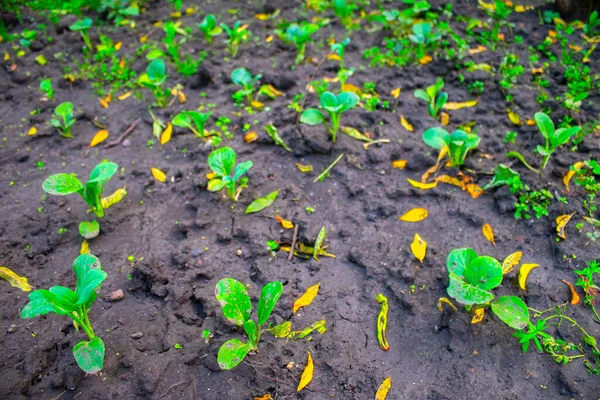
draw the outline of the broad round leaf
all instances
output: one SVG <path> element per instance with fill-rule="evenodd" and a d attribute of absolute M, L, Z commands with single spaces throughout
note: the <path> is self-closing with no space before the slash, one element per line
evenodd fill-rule
<path fill-rule="evenodd" d="M 55 108 L 55 114 L 59 116 L 65 116 L 73 113 L 73 104 L 69 102 L 63 102 Z"/>
<path fill-rule="evenodd" d="M 147 66 L 146 73 L 149 79 L 154 82 L 159 81 L 165 78 L 166 74 L 166 67 L 165 63 L 163 59 L 155 59 Z"/>
<path fill-rule="evenodd" d="M 301 115 L 300 121 L 305 124 L 312 125 L 318 125 L 324 122 L 325 119 L 322 113 L 318 110 L 313 108 L 309 108 L 309 109 L 304 110 L 302 114 Z"/>
<path fill-rule="evenodd" d="M 252 349 L 252 347 L 249 343 L 245 343 L 237 339 L 230 339 L 221 346 L 218 352 L 217 359 L 219 365 L 221 369 L 225 370 L 229 370 L 233 368 L 239 364 Z"/>
<path fill-rule="evenodd" d="M 252 309 L 251 303 L 245 286 L 237 280 L 230 278 L 224 278 L 217 283 L 215 293 L 217 299 L 221 305 L 224 316 L 232 323 L 238 326 L 243 326 L 245 322 L 249 319 Z"/>
<path fill-rule="evenodd" d="M 337 96 L 337 100 L 338 104 L 342 105 L 341 111 L 345 111 L 350 110 L 356 106 L 360 99 L 359 98 L 355 93 L 351 92 L 342 92 Z"/>
<path fill-rule="evenodd" d="M 252 76 L 250 72 L 245 68 L 239 68 L 235 70 L 234 70 L 231 75 L 232 82 L 240 86 L 245 86 L 251 83 L 252 81 Z"/>
<path fill-rule="evenodd" d="M 95 220 L 91 220 L 93 221 L 84 221 L 80 222 L 79 227 L 79 232 L 82 237 L 86 239 L 90 239 L 94 238 L 99 235 L 100 228 L 99 223 Z"/>
<path fill-rule="evenodd" d="M 118 164 L 111 162 L 102 162 L 96 166 L 91 172 L 86 186 L 91 182 L 97 182 L 103 184 L 109 180 L 118 170 Z"/>
<path fill-rule="evenodd" d="M 267 320 L 272 312 L 273 309 L 280 297 L 283 291 L 283 287 L 282 282 L 276 281 L 274 282 L 269 282 L 263 287 L 257 308 L 258 312 L 258 325 L 260 326 L 264 324 Z"/>
<path fill-rule="evenodd" d="M 429 146 L 435 149 L 439 150 L 450 145 L 451 136 L 445 129 L 438 127 L 433 127 L 426 130 L 423 134 L 423 141 Z"/>
<path fill-rule="evenodd" d="M 336 111 L 336 110 L 339 105 L 337 98 L 333 93 L 329 92 L 324 92 L 320 97 L 320 102 L 323 107 L 328 110 L 332 111 Z"/>
<path fill-rule="evenodd" d="M 493 294 L 485 290 L 479 288 L 468 283 L 455 274 L 451 273 L 449 275 L 449 286 L 447 290 L 448 295 L 460 303 L 465 305 L 480 304 L 484 304 L 493 300 L 494 296 Z"/>
<path fill-rule="evenodd" d="M 173 118 L 171 122 L 175 126 L 186 128 L 189 128 L 192 122 L 190 117 L 186 114 L 184 112 L 180 112 Z"/>
<path fill-rule="evenodd" d="M 490 290 L 498 286 L 502 281 L 502 268 L 500 262 L 489 256 L 480 256 L 468 263 L 463 275 L 466 282 L 472 285 L 485 290 Z"/>
<path fill-rule="evenodd" d="M 98 258 L 91 254 L 83 254 L 74 259 L 73 266 L 77 280 L 76 287 L 77 301 L 77 305 L 82 305 L 92 303 L 96 295 L 95 290 L 107 277 L 106 272 L 102 271 L 100 262 Z"/>
<path fill-rule="evenodd" d="M 78 192 L 83 190 L 83 186 L 81 182 L 75 177 L 71 175 L 67 174 L 57 174 L 49 176 L 43 183 L 42 187 L 44 191 L 50 194 L 55 195 L 67 195 Z"/>
<path fill-rule="evenodd" d="M 229 175 L 233 172 L 234 167 L 236 160 L 236 156 L 235 152 L 232 148 L 228 147 L 222 147 L 211 152 L 208 158 L 208 164 L 211 170 L 221 177 Z"/>
<path fill-rule="evenodd" d="M 100 337 L 97 336 L 90 341 L 82 341 L 76 344 L 73 349 L 73 354 L 78 365 L 85 372 L 91 374 L 96 374 L 102 370 L 105 354 L 105 348 L 104 343 Z"/>
<path fill-rule="evenodd" d="M 554 136 L 551 137 L 550 140 L 552 147 L 556 148 L 566 143 L 570 138 L 581 130 L 581 127 L 577 126 L 569 128 L 561 128 L 556 130 Z"/>
<path fill-rule="evenodd" d="M 447 258 L 447 269 L 449 273 L 453 273 L 459 276 L 464 276 L 464 272 L 467 266 L 473 259 L 477 258 L 477 253 L 473 249 L 467 248 L 460 249 L 455 249 L 451 251 Z"/>
<path fill-rule="evenodd" d="M 247 173 L 249 169 L 253 166 L 253 162 L 251 161 L 247 161 L 237 165 L 235 169 L 235 173 L 233 179 L 236 181 L 243 175 Z"/>
<path fill-rule="evenodd" d="M 534 114 L 534 118 L 538 127 L 540 131 L 544 137 L 549 139 L 550 137 L 554 136 L 555 127 L 553 122 L 548 115 L 542 112 L 538 112 Z"/>
<path fill-rule="evenodd" d="M 207 185 L 207 189 L 212 192 L 216 192 L 222 190 L 225 185 L 227 183 L 220 179 L 216 178 L 210 180 Z"/>
<path fill-rule="evenodd" d="M 90 18 L 86 18 L 79 20 L 68 27 L 72 31 L 83 31 L 88 29 L 92 26 L 93 22 Z"/>
<path fill-rule="evenodd" d="M 430 103 L 431 99 L 427 93 L 423 90 L 422 89 L 418 89 L 414 91 L 414 94 L 415 98 L 423 100 Z"/>
<path fill-rule="evenodd" d="M 502 321 L 512 328 L 520 330 L 525 328 L 528 325 L 530 317 L 528 309 L 522 299 L 516 296 L 503 296 L 491 303 L 491 308 L 495 315 L 499 317 Z"/>

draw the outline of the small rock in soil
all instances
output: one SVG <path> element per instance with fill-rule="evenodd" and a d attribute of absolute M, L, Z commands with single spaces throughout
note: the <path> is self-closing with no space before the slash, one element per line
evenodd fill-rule
<path fill-rule="evenodd" d="M 13 324 L 7 329 L 8 334 L 9 333 L 14 333 L 18 327 L 17 325 Z"/>
<path fill-rule="evenodd" d="M 130 335 L 131 338 L 136 340 L 142 338 L 144 336 L 143 332 L 139 331 L 137 332 L 136 332 Z"/>
<path fill-rule="evenodd" d="M 122 289 L 118 289 L 118 290 L 112 292 L 105 296 L 105 300 L 111 302 L 118 301 L 124 298 L 124 293 Z"/>

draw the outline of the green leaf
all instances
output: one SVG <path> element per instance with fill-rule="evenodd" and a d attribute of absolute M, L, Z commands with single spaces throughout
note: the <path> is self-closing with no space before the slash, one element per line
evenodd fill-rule
<path fill-rule="evenodd" d="M 216 192 L 219 191 L 224 188 L 226 184 L 227 183 L 222 180 L 217 178 L 213 179 L 212 179 L 208 182 L 207 189 L 212 192 Z"/>
<path fill-rule="evenodd" d="M 414 91 L 414 97 L 425 101 L 428 103 L 432 100 L 431 99 L 427 93 L 423 90 L 422 89 L 418 89 Z"/>
<path fill-rule="evenodd" d="M 261 211 L 269 206 L 275 201 L 280 190 L 274 191 L 263 197 L 255 200 L 245 209 L 245 214 L 255 213 Z"/>
<path fill-rule="evenodd" d="M 165 54 L 162 50 L 158 49 L 154 49 L 147 53 L 146 58 L 148 60 L 153 60 L 158 59 L 165 56 Z"/>
<path fill-rule="evenodd" d="M 514 296 L 502 296 L 491 303 L 491 308 L 496 316 L 509 326 L 515 329 L 523 329 L 528 326 L 530 315 L 526 305 L 521 298 Z"/>
<path fill-rule="evenodd" d="M 255 346 L 257 345 L 258 333 L 258 331 L 256 323 L 251 319 L 250 319 L 245 322 L 243 326 L 245 332 L 249 338 L 251 343 Z"/>
<path fill-rule="evenodd" d="M 216 26 L 216 19 L 214 15 L 212 14 L 208 14 L 203 20 L 199 26 L 199 27 L 203 32 L 207 34 L 211 32 Z"/>
<path fill-rule="evenodd" d="M 65 116 L 73 113 L 73 104 L 69 102 L 63 102 L 55 108 L 55 114 L 62 117 L 66 117 Z"/>
<path fill-rule="evenodd" d="M 553 148 L 559 147 L 564 144 L 574 135 L 578 133 L 582 128 L 578 126 L 568 128 L 561 128 L 555 131 L 555 135 L 550 138 L 550 142 Z"/>
<path fill-rule="evenodd" d="M 91 172 L 87 183 L 94 182 L 104 183 L 108 181 L 116 173 L 118 169 L 118 165 L 112 162 L 100 162 Z"/>
<path fill-rule="evenodd" d="M 251 161 L 247 161 L 237 165 L 235 169 L 235 173 L 233 178 L 235 182 L 236 181 L 242 176 L 247 173 L 249 169 L 253 166 L 253 162 Z"/>
<path fill-rule="evenodd" d="M 300 122 L 305 124 L 312 125 L 318 125 L 324 122 L 326 120 L 325 119 L 323 115 L 318 109 L 310 108 L 305 110 L 304 110 L 302 114 L 301 115 Z"/>
<path fill-rule="evenodd" d="M 355 107 L 358 103 L 360 99 L 359 98 L 355 93 L 351 92 L 341 92 L 337 97 L 337 101 L 342 107 L 341 106 L 341 111 L 346 111 L 351 109 Z"/>
<path fill-rule="evenodd" d="M 251 344 L 242 342 L 238 339 L 230 339 L 221 346 L 218 352 L 217 360 L 221 369 L 225 370 L 229 370 L 233 368 L 243 361 L 245 357 L 252 349 Z"/>
<path fill-rule="evenodd" d="M 502 281 L 502 268 L 500 263 L 492 257 L 488 256 L 480 256 L 470 261 L 465 270 L 463 275 L 466 282 L 481 289 L 490 290 L 498 286 Z"/>
<path fill-rule="evenodd" d="M 271 123 L 265 126 L 265 130 L 269 137 L 274 141 L 276 145 L 283 147 L 286 151 L 291 152 L 292 150 L 283 140 L 279 134 L 278 131 L 277 127 L 276 127 Z"/>
<path fill-rule="evenodd" d="M 77 301 L 76 305 L 87 305 L 93 303 L 96 297 L 95 289 L 107 278 L 106 272 L 102 271 L 100 262 L 98 258 L 91 254 L 83 254 L 74 259 L 73 266 L 77 280 L 76 287 Z"/>
<path fill-rule="evenodd" d="M 216 297 L 221 305 L 224 316 L 232 323 L 238 326 L 242 326 L 249 319 L 252 309 L 251 303 L 245 286 L 237 280 L 230 278 L 224 278 L 217 283 L 215 291 Z"/>
<path fill-rule="evenodd" d="M 553 122 L 548 115 L 542 112 L 538 112 L 534 114 L 534 118 L 540 131 L 545 138 L 549 140 L 553 135 L 554 137 L 555 127 Z"/>
<path fill-rule="evenodd" d="M 271 314 L 273 309 L 280 297 L 283 291 L 283 287 L 282 283 L 278 281 L 268 283 L 263 287 L 257 308 L 258 318 L 258 325 L 261 326 L 265 323 Z"/>
<path fill-rule="evenodd" d="M 317 255 L 318 255 L 324 241 L 326 237 L 327 231 L 326 233 L 326 228 L 323 226 L 320 231 L 315 241 L 315 244 L 313 250 L 313 258 L 318 261 L 318 259 Z"/>
<path fill-rule="evenodd" d="M 327 110 L 331 112 L 336 112 L 340 110 L 342 106 L 338 103 L 338 99 L 337 98 L 333 93 L 329 92 L 324 92 L 320 97 L 320 102 L 323 107 Z"/>
<path fill-rule="evenodd" d="M 459 276 L 451 272 L 449 275 L 450 284 L 447 290 L 448 295 L 460 303 L 465 305 L 480 304 L 484 304 L 489 302 L 495 298 L 493 294 L 485 290 L 483 290 L 466 282 Z"/>
<path fill-rule="evenodd" d="M 232 82 L 237 85 L 243 87 L 248 85 L 252 83 L 252 76 L 250 72 L 245 68 L 239 68 L 235 70 L 234 70 L 231 75 Z"/>
<path fill-rule="evenodd" d="M 450 145 L 451 140 L 451 136 L 445 129 L 438 127 L 433 127 L 426 130 L 423 134 L 423 141 L 429 146 L 435 149 L 441 150 L 441 149 Z"/>
<path fill-rule="evenodd" d="M 99 235 L 100 228 L 99 223 L 95 220 L 91 220 L 93 221 L 84 221 L 80 222 L 79 227 L 79 232 L 82 237 L 86 239 L 90 239 L 94 238 Z"/>
<path fill-rule="evenodd" d="M 25 306 L 21 312 L 21 318 L 27 319 L 28 318 L 32 318 L 53 312 L 59 315 L 66 315 L 76 309 L 75 305 L 65 299 L 61 299 L 54 293 L 49 290 L 41 289 L 30 293 L 29 298 L 29 303 Z M 59 292 L 56 287 L 52 288 L 54 292 Z"/>
<path fill-rule="evenodd" d="M 189 128 L 192 122 L 191 118 L 184 112 L 179 112 L 172 120 L 172 125 L 185 128 Z"/>
<path fill-rule="evenodd" d="M 146 70 L 146 73 L 149 79 L 153 82 L 163 82 L 166 78 L 166 67 L 165 63 L 163 59 L 155 59 L 149 64 Z"/>
<path fill-rule="evenodd" d="M 194 111 L 184 111 L 183 113 L 192 119 L 197 130 L 200 134 L 204 134 L 204 128 L 206 123 L 212 114 L 212 112 L 202 113 Z"/>
<path fill-rule="evenodd" d="M 502 164 L 499 164 L 494 171 L 494 175 L 491 181 L 482 188 L 485 190 L 500 186 L 509 185 L 511 181 L 516 179 L 520 179 L 520 174 L 509 167 Z"/>
<path fill-rule="evenodd" d="M 76 344 L 73 349 L 73 354 L 78 365 L 85 372 L 91 374 L 95 374 L 102 370 L 105 354 L 105 348 L 104 343 L 100 337 L 97 336 L 90 341 L 82 341 Z"/>
<path fill-rule="evenodd" d="M 236 156 L 235 152 L 232 148 L 228 147 L 222 147 L 211 152 L 208 158 L 208 164 L 211 170 L 221 177 L 231 175 L 236 161 Z"/>
<path fill-rule="evenodd" d="M 447 258 L 447 269 L 449 273 L 453 273 L 459 276 L 464 276 L 464 272 L 468 264 L 477 257 L 477 253 L 473 249 L 467 248 L 462 248 L 460 249 L 455 249 L 451 251 Z"/>
<path fill-rule="evenodd" d="M 91 27 L 93 23 L 91 19 L 89 18 L 86 18 L 79 20 L 68 27 L 72 31 L 83 31 L 87 30 Z"/>
<path fill-rule="evenodd" d="M 55 195 L 67 195 L 79 192 L 83 190 L 83 186 L 80 180 L 73 176 L 68 174 L 56 174 L 50 176 L 43 182 L 42 187 L 44 191 L 50 194 Z"/>

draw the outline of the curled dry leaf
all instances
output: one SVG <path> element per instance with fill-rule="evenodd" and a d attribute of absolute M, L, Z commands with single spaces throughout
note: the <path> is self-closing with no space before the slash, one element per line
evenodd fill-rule
<path fill-rule="evenodd" d="M 406 167 L 407 161 L 408 160 L 396 160 L 392 162 L 392 167 L 394 168 L 403 169 Z"/>
<path fill-rule="evenodd" d="M 305 293 L 294 302 L 292 308 L 294 314 L 302 307 L 310 305 L 318 293 L 321 284 L 320 282 L 308 288 Z"/>
<path fill-rule="evenodd" d="M 378 400 L 386 400 L 387 396 L 388 393 L 391 387 L 391 377 L 388 377 L 382 382 L 377 391 L 375 399 Z"/>
<path fill-rule="evenodd" d="M 443 111 L 440 115 L 440 123 L 442 126 L 446 126 L 448 125 L 450 121 L 450 117 L 448 113 L 444 112 Z"/>
<path fill-rule="evenodd" d="M 286 220 L 282 218 L 278 215 L 276 215 L 275 218 L 282 226 L 282 227 L 286 229 L 290 229 L 294 228 L 294 223 L 293 225 L 292 221 Z"/>
<path fill-rule="evenodd" d="M 310 353 L 308 353 L 307 364 L 301 376 L 301 378 L 299 384 L 297 388 L 297 392 L 299 392 L 310 383 L 313 377 L 314 370 L 314 366 L 312 358 Z"/>
<path fill-rule="evenodd" d="M 478 104 L 479 100 L 480 99 L 475 99 L 477 100 L 473 100 L 464 102 L 447 102 L 443 107 L 443 109 L 448 110 L 452 110 L 450 111 L 473 107 Z"/>
<path fill-rule="evenodd" d="M 585 165 L 584 162 L 579 161 L 572 165 L 569 170 L 565 175 L 563 179 L 563 182 L 566 188 L 567 192 L 570 192 L 569 184 L 571 179 L 576 173 L 579 169 L 580 169 Z"/>
<path fill-rule="evenodd" d="M 99 130 L 94 136 L 89 146 L 93 147 L 105 141 L 109 136 L 109 132 L 106 130 Z"/>
<path fill-rule="evenodd" d="M 521 259 L 523 254 L 521 250 L 511 254 L 505 258 L 502 264 L 502 271 L 503 275 L 508 274 L 514 267 L 518 265 Z"/>
<path fill-rule="evenodd" d="M 167 143 L 171 140 L 173 128 L 171 122 L 168 122 L 166 127 L 160 135 L 160 144 L 162 145 Z"/>
<path fill-rule="evenodd" d="M 29 130 L 28 132 L 28 136 L 32 136 L 36 134 L 37 132 L 37 128 L 32 126 Z"/>
<path fill-rule="evenodd" d="M 131 96 L 132 92 L 133 91 L 129 91 L 117 97 L 119 101 L 122 101 L 126 99 Z"/>
<path fill-rule="evenodd" d="M 565 229 L 567 224 L 575 214 L 575 212 L 570 214 L 561 215 L 556 218 L 556 228 L 557 234 L 560 238 L 565 239 L 566 239 Z"/>
<path fill-rule="evenodd" d="M 531 271 L 532 270 L 539 267 L 539 264 L 523 264 L 519 270 L 518 281 L 519 286 L 522 290 L 526 290 L 526 283 L 528 276 Z"/>
<path fill-rule="evenodd" d="M 424 208 L 413 208 L 402 215 L 399 219 L 406 222 L 418 222 L 423 220 L 427 218 L 428 216 L 428 210 Z"/>
<path fill-rule="evenodd" d="M 522 124 L 522 122 L 520 116 L 516 113 L 510 110 L 511 109 L 506 109 L 507 114 L 509 119 L 514 125 L 521 126 Z"/>
<path fill-rule="evenodd" d="M 495 246 L 494 235 L 493 230 L 490 224 L 484 224 L 482 228 L 482 233 L 485 238 Z"/>
<path fill-rule="evenodd" d="M 483 308 L 478 308 L 480 309 L 476 309 L 472 318 L 471 324 L 476 324 L 482 321 L 484 317 L 485 313 L 485 309 Z"/>
<path fill-rule="evenodd" d="M 151 172 L 154 178 L 157 180 L 161 182 L 165 182 L 166 180 L 166 174 L 161 170 L 157 168 L 151 168 Z"/>
<path fill-rule="evenodd" d="M 401 124 L 407 131 L 412 132 L 414 131 L 414 129 L 413 125 L 409 123 L 403 115 L 401 115 L 400 120 Z"/>
<path fill-rule="evenodd" d="M 413 187 L 424 190 L 428 190 L 436 187 L 438 182 L 437 181 L 430 183 L 424 183 L 412 180 L 413 179 L 407 179 L 407 180 Z"/>
<path fill-rule="evenodd" d="M 1 278 L 9 282 L 12 286 L 27 292 L 31 291 L 33 288 L 28 282 L 28 278 L 20 276 L 7 267 L 0 267 L 0 278 Z"/>
<path fill-rule="evenodd" d="M 90 252 L 89 244 L 87 240 L 85 239 L 84 239 L 81 245 L 80 250 L 80 255 L 83 254 L 89 254 Z"/>
<path fill-rule="evenodd" d="M 392 97 L 395 99 L 396 99 L 400 96 L 401 92 L 401 88 L 400 87 L 393 89 L 391 92 Z"/>
<path fill-rule="evenodd" d="M 426 255 L 427 243 L 425 240 L 423 240 L 419 234 L 415 234 L 413 241 L 410 247 L 413 254 L 422 264 Z"/>
<path fill-rule="evenodd" d="M 575 305 L 579 303 L 580 301 L 580 297 L 575 288 L 574 285 L 567 281 L 563 279 L 562 282 L 566 284 L 569 288 L 571 292 L 571 297 L 570 304 Z"/>
<path fill-rule="evenodd" d="M 447 304 L 449 306 L 456 312 L 458 311 L 457 307 L 447 298 L 446 297 L 442 297 L 438 299 L 437 306 L 439 311 L 442 312 L 443 310 L 443 304 Z"/>

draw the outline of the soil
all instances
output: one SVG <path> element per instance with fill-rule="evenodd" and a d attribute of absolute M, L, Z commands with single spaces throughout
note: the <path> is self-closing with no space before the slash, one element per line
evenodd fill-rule
<path fill-rule="evenodd" d="M 573 271 L 599 255 L 598 246 L 568 224 L 566 241 L 556 242 L 554 218 L 580 209 L 581 188 L 567 195 L 560 179 L 573 162 L 598 156 L 599 136 L 589 135 L 575 153 L 563 148 L 551 161 L 542 178 L 516 164 L 526 182 L 569 197 L 568 205 L 553 200 L 549 217 L 520 221 L 513 218 L 514 197 L 501 189 L 476 198 L 448 184 L 424 192 L 408 185 L 407 178 L 417 179 L 435 162 L 435 155 L 423 144 L 420 134 L 434 122 L 412 92 L 444 77 L 451 102 L 472 99 L 452 63 L 439 59 L 429 64 L 401 69 L 363 67 L 362 50 L 381 43 L 380 35 L 354 32 L 345 63 L 358 69 L 350 83 L 375 82 L 382 96 L 401 86 L 402 93 L 392 111 L 355 109 L 343 115 L 343 123 L 392 142 L 364 149 L 361 143 L 341 133 L 334 145 L 323 127 L 296 126 L 297 113 L 287 107 L 293 96 L 303 91 L 316 67 L 311 61 L 294 68 L 295 49 L 276 40 L 264 42 L 274 27 L 272 21 L 257 21 L 253 14 L 279 9 L 287 20 L 307 18 L 301 2 L 199 2 L 200 13 L 182 18 L 186 25 L 198 24 L 205 13 L 214 12 L 219 20 L 234 21 L 224 10 L 236 8 L 240 19 L 249 22 L 255 38 L 241 47 L 239 56 L 226 63 L 220 38 L 210 47 L 197 35 L 189 49 L 210 51 L 200 74 L 181 80 L 188 102 L 154 112 L 162 119 L 207 102 L 218 104 L 210 126 L 220 114 L 230 116 L 235 138 L 224 143 L 237 151 L 238 161 L 253 160 L 249 185 L 235 206 L 224 196 L 206 191 L 208 149 L 189 132 L 177 128 L 168 145 L 146 145 L 152 137 L 148 92 L 144 103 L 133 97 L 101 107 L 88 80 L 69 83 L 61 78 L 64 64 L 52 56 L 59 52 L 79 58 L 79 34 L 62 29 L 63 22 L 49 28 L 52 44 L 42 39 L 40 47 L 16 61 L 18 68 L 10 72 L 9 61 L 0 70 L 0 127 L 3 139 L 0 149 L 0 264 L 10 267 L 39 289 L 59 285 L 74 287 L 72 264 L 81 247 L 78 225 L 87 208 L 78 197 L 45 196 L 40 185 L 49 174 L 72 171 L 83 177 L 101 160 L 110 159 L 123 169 L 107 186 L 108 193 L 126 184 L 129 195 L 101 219 L 101 235 L 90 241 L 91 252 L 99 257 L 108 276 L 91 313 L 92 324 L 107 345 L 103 373 L 87 377 L 75 363 L 71 349 L 82 337 L 67 318 L 53 315 L 22 321 L 18 314 L 27 301 L 27 293 L 2 283 L 0 329 L 0 399 L 251 399 L 268 393 L 277 399 L 372 399 L 383 379 L 393 377 L 388 399 L 596 399 L 600 393 L 600 377 L 590 375 L 581 361 L 562 366 L 533 349 L 523 354 L 511 329 L 488 312 L 482 323 L 472 325 L 469 313 L 437 310 L 436 304 L 448 285 L 445 258 L 453 248 L 468 247 L 500 259 L 518 250 L 523 251 L 524 261 L 541 264 L 529 277 L 525 293 L 507 278 L 497 293 L 521 295 L 530 307 L 542 310 L 569 301 L 569 289 L 561 280 L 576 281 Z M 242 338 L 243 332 L 226 321 L 214 296 L 215 283 L 227 276 L 248 284 L 254 302 L 264 284 L 275 279 L 284 282 L 284 292 L 271 319 L 278 323 L 291 319 L 295 330 L 325 318 L 328 330 L 307 340 L 287 341 L 264 335 L 259 351 L 231 371 L 221 371 L 215 358 L 220 345 L 232 337 Z M 478 106 L 451 112 L 450 128 L 476 119 L 482 145 L 466 162 L 477 184 L 484 185 L 498 162 L 506 162 L 504 135 L 515 128 L 506 117 L 506 104 L 495 79 L 488 74 L 465 73 L 467 80 L 484 79 L 486 89 Z M 237 117 L 231 95 L 236 90 L 228 77 L 233 69 L 243 66 L 286 93 L 284 97 L 266 103 L 271 111 Z M 272 260 L 265 244 L 268 239 L 291 243 L 293 230 L 284 230 L 274 218 L 276 214 L 299 225 L 299 240 L 311 245 L 322 226 L 326 226 L 328 250 L 338 257 L 289 261 L 282 251 Z M 168 1 L 149 1 L 147 12 L 138 17 L 136 31 L 106 26 L 101 31 L 124 42 L 125 51 L 134 52 L 141 33 L 151 31 L 152 23 L 173 11 Z M 512 49 L 527 60 L 527 45 L 541 42 L 549 28 L 539 25 L 537 11 L 511 14 L 515 35 L 524 36 L 525 44 Z M 48 123 L 55 105 L 70 100 L 78 112 L 73 139 L 62 139 Z M 538 110 L 537 92 L 527 71 L 513 91 L 520 115 L 529 117 Z M 106 124 L 113 140 L 139 117 L 141 121 L 122 145 L 87 147 L 96 130 L 94 116 Z M 379 350 L 375 327 L 380 306 L 374 299 L 381 292 L 390 300 L 388 331 L 389 351 Z M 244 215 L 247 203 L 281 188 L 276 204 L 258 214 Z M 322 284 L 313 304 L 292 315 L 292 301 L 317 282 Z M 535 126 L 518 127 L 520 145 L 527 155 L 541 141 Z M 600 327 L 592 321 L 590 310 L 581 304 L 568 312 L 598 338 Z M 295 391 L 309 350 L 315 363 L 314 380 L 301 393 Z M 51 76 L 57 91 L 55 102 L 40 102 L 39 77 Z M 566 91 L 561 67 L 554 65 L 549 72 L 551 98 Z M 427 256 L 422 264 L 411 254 L 410 245 L 416 232 L 428 242 Z M 427 207 L 430 217 L 415 225 L 397 218 L 413 207 Z M 273 122 L 293 152 L 274 145 L 262 128 Z M 456 14 L 483 17 L 475 2 L 453 1 Z M 475 62 L 499 65 L 505 53 L 488 51 L 474 56 Z M 592 119 L 600 110 L 597 91 L 581 112 L 583 120 Z M 323 182 L 313 183 L 314 178 L 342 152 L 346 155 Z M 344 28 L 332 14 L 332 24 L 318 35 L 344 38 Z M 259 142 L 245 144 L 241 127 L 253 121 Z M 495 229 L 495 247 L 482 236 L 481 228 L 487 222 Z M 40 17 L 26 14 L 16 31 L 35 26 Z M 167 172 L 167 183 L 156 182 L 149 171 L 153 166 Z M 335 76 L 334 62 L 326 62 L 316 76 Z M 310 44 L 306 55 L 320 59 L 327 51 Z M 400 126 L 399 114 L 406 116 L 416 129 L 412 134 Z M 116 303 L 103 299 L 120 288 L 126 296 Z M 392 160 L 408 159 L 406 170 L 392 169 Z M 293 164 L 312 164 L 314 172 L 301 174 Z M 578 340 L 566 326 L 559 333 L 566 339 Z M 557 101 L 552 117 L 556 120 L 565 115 Z M 42 68 L 34 59 L 42 53 L 50 62 Z M 215 336 L 207 345 L 201 331 L 210 330 Z M 141 73 L 147 65 L 142 57 L 134 66 Z M 8 42 L 0 45 L 0 54 L 12 48 Z M 597 50 L 589 67 L 597 71 Z M 35 136 L 26 135 L 31 125 L 39 129 Z M 316 105 L 315 95 L 310 95 L 306 104 Z M 173 85 L 178 76 L 169 66 Z"/>

